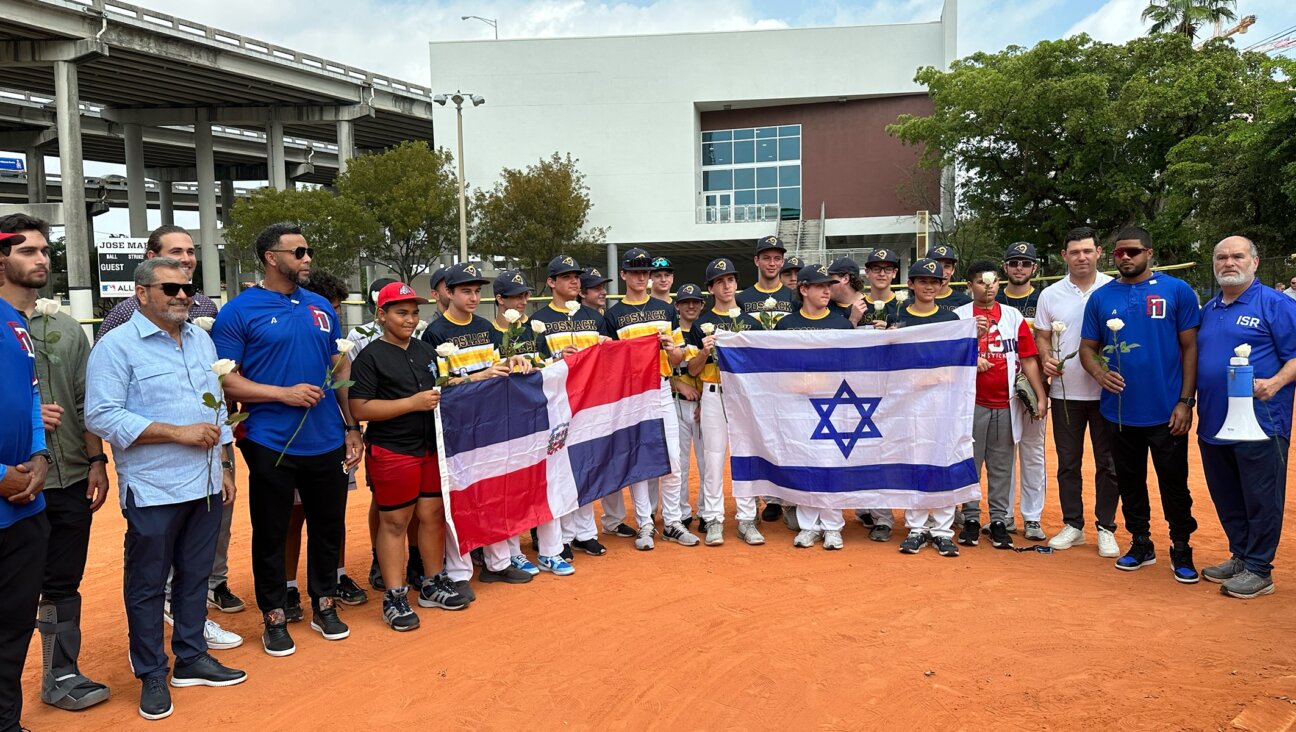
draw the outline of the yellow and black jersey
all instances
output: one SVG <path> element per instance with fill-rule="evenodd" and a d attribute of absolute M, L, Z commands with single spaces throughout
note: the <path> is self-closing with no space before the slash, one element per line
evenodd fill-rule
<path fill-rule="evenodd" d="M 897 322 L 900 304 L 893 291 L 888 299 L 882 300 L 883 306 L 879 311 L 876 306 L 877 301 L 874 300 L 865 292 L 864 299 L 868 309 L 866 313 L 860 320 L 859 327 L 877 321 L 885 321 L 887 325 L 892 325 Z"/>
<path fill-rule="evenodd" d="M 712 324 L 716 330 L 733 331 L 741 329 L 759 330 L 763 327 L 756 318 L 750 315 L 744 314 L 735 319 L 724 313 L 710 309 L 701 314 L 687 335 L 687 341 L 692 350 L 688 356 L 689 360 L 700 352 L 705 335 L 701 326 L 705 324 Z M 702 382 L 715 384 L 720 382 L 720 373 L 713 353 L 708 356 L 706 363 L 699 375 Z"/>
<path fill-rule="evenodd" d="M 438 371 L 441 376 L 463 377 L 484 370 L 500 360 L 499 349 L 502 335 L 491 322 L 479 316 L 472 315 L 469 321 L 461 323 L 454 320 L 448 312 L 429 324 L 420 339 L 436 348 L 446 343 L 452 343 L 459 349 L 449 357 L 437 356 Z"/>
<path fill-rule="evenodd" d="M 839 317 L 833 313 L 831 306 L 822 314 L 812 317 L 805 314 L 804 310 L 799 310 L 781 320 L 775 327 L 775 331 L 800 330 L 851 329 L 854 327 L 847 318 Z"/>
<path fill-rule="evenodd" d="M 775 305 L 772 311 L 778 319 L 795 311 L 799 305 L 795 294 L 791 289 L 780 283 L 777 288 L 770 290 L 764 290 L 757 284 L 743 290 L 736 296 L 736 302 L 739 308 L 745 313 L 753 315 L 766 311 L 766 301 L 770 298 L 775 299 Z"/>
<path fill-rule="evenodd" d="M 626 299 L 615 303 L 607 307 L 605 316 L 606 326 L 612 338 L 619 340 L 626 340 L 651 335 L 656 337 L 664 326 L 677 346 L 683 346 L 683 338 L 679 329 L 678 316 L 674 306 L 657 298 L 649 297 L 636 303 Z M 671 376 L 672 370 L 666 352 L 662 351 L 660 355 L 661 374 L 664 378 Z"/>
<path fill-rule="evenodd" d="M 609 335 L 602 315 L 587 306 L 582 306 L 573 314 L 569 316 L 568 311 L 551 302 L 533 314 L 530 320 L 545 323 L 544 335 L 536 338 L 537 351 L 544 359 L 551 359 L 554 354 L 569 346 L 575 346 L 579 351 L 599 343 L 599 337 Z"/>
<path fill-rule="evenodd" d="M 521 330 L 513 342 L 513 355 L 521 355 L 529 358 L 538 353 L 537 337 L 533 330 L 529 319 L 523 319 L 518 324 Z M 499 346 L 502 350 L 504 339 L 509 327 L 502 327 L 492 320 L 492 326 L 498 334 Z"/>

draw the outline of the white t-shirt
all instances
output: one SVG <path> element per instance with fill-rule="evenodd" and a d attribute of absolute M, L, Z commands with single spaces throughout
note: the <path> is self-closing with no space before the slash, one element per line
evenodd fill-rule
<path fill-rule="evenodd" d="M 1066 400 L 1095 401 L 1100 398 L 1102 388 L 1083 368 L 1078 351 L 1080 345 L 1085 306 L 1090 297 L 1098 288 L 1113 280 L 1111 276 L 1098 272 L 1092 286 L 1086 291 L 1081 291 L 1070 279 L 1069 275 L 1044 289 L 1039 296 L 1034 322 L 1038 331 L 1052 334 L 1051 323 L 1057 321 L 1066 323 L 1066 330 L 1061 334 L 1060 343 L 1063 358 L 1075 351 L 1076 356 L 1064 362 L 1062 379 L 1053 379 L 1050 389 L 1050 398 L 1063 399 L 1064 390 Z"/>

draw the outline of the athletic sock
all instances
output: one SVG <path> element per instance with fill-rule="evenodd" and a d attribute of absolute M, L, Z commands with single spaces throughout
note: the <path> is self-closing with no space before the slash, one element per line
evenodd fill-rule
<path fill-rule="evenodd" d="M 298 589 L 298 580 L 294 579 L 287 581 L 286 586 L 293 589 Z"/>

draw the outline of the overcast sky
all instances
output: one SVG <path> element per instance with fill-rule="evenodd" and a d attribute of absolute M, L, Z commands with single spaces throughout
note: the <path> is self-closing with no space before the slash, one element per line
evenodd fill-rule
<path fill-rule="evenodd" d="M 486 23 L 460 20 L 466 14 L 498 19 L 500 38 L 638 34 L 935 21 L 942 12 L 943 0 L 874 0 L 870 2 L 788 2 L 781 0 L 670 0 L 611 2 L 576 0 L 470 0 L 450 2 L 416 2 L 405 0 L 235 0 L 199 4 L 189 0 L 135 0 L 145 7 L 419 84 L 429 85 L 427 42 L 442 40 L 489 39 L 493 31 Z M 1000 50 L 1010 45 L 1030 46 L 1041 40 L 1085 33 L 1104 41 L 1123 42 L 1146 31 L 1139 17 L 1146 0 L 960 0 L 958 24 L 958 54 Z M 1259 20 L 1238 42 L 1241 48 L 1296 25 L 1296 3 L 1291 0 L 1240 0 L 1237 14 L 1255 14 Z M 124 233 L 128 228 L 124 208 L 96 218 L 96 233 Z M 125 173 L 121 167 L 87 163 L 87 174 Z M 179 214 L 181 224 L 196 227 L 196 215 Z M 57 159 L 49 160 L 49 170 L 57 170 Z"/>

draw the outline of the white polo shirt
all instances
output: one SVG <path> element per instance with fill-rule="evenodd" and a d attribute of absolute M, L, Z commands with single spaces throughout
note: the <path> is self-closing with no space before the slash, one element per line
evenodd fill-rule
<path fill-rule="evenodd" d="M 1066 324 L 1066 329 L 1061 335 L 1060 341 L 1062 357 L 1077 351 L 1076 356 L 1064 362 L 1062 379 L 1054 379 L 1050 388 L 1050 398 L 1062 399 L 1064 391 L 1066 400 L 1097 401 L 1100 397 L 1102 388 L 1083 368 L 1078 351 L 1080 345 L 1085 306 L 1090 296 L 1099 288 L 1113 280 L 1111 276 L 1098 272 L 1094 283 L 1087 291 L 1083 291 L 1072 282 L 1069 275 L 1044 289 L 1039 296 L 1034 322 L 1037 331 L 1051 334 L 1051 322 L 1060 321 Z"/>

